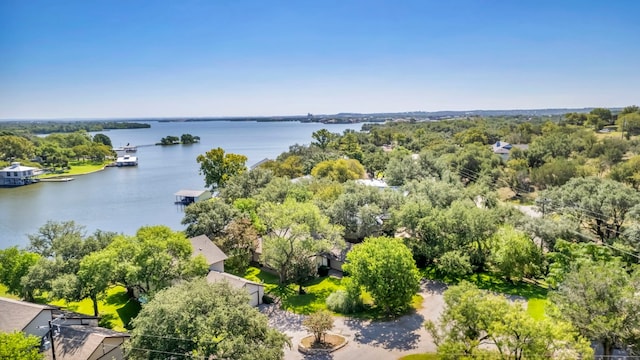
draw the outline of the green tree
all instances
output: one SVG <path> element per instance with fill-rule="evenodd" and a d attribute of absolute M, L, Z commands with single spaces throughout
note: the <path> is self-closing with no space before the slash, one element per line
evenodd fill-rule
<path fill-rule="evenodd" d="M 509 280 L 514 280 L 519 281 L 523 278 L 529 278 L 534 277 L 540 274 L 543 267 L 543 256 L 540 250 L 526 234 L 516 230 L 509 226 L 505 226 L 498 230 L 490 241 L 491 251 L 491 262 L 496 269 L 501 275 Z"/>
<path fill-rule="evenodd" d="M 335 247 L 342 247 L 342 228 L 330 224 L 328 217 L 322 214 L 317 206 L 309 202 L 303 203 L 290 199 L 281 204 L 269 203 L 262 204 L 258 214 L 267 228 L 267 233 L 263 239 L 263 257 L 266 264 L 276 270 L 279 276 L 280 283 L 284 284 L 290 281 L 297 283 L 302 293 L 302 283 L 307 279 L 315 275 L 316 267 L 316 256 L 331 250 Z"/>
<path fill-rule="evenodd" d="M 139 229 L 135 236 L 119 236 L 106 248 L 94 256 L 109 259 L 113 265 L 111 278 L 112 282 L 121 284 L 130 289 L 136 288 L 146 295 L 152 295 L 156 292 L 169 286 L 176 280 L 187 279 L 205 275 L 208 270 L 208 266 L 202 257 L 192 258 L 192 245 L 182 232 L 175 232 L 165 226 L 144 226 Z"/>
<path fill-rule="evenodd" d="M 99 133 L 94 135 L 92 141 L 95 143 L 99 143 L 107 146 L 111 148 L 112 147 L 112 143 L 110 138 L 108 136 L 101 133 Z"/>
<path fill-rule="evenodd" d="M 12 333 L 4 332 L 0 333 L 0 359 L 23 360 L 42 360 L 45 358 L 43 353 L 39 353 L 41 339 L 32 335 L 26 335 L 21 332 L 17 331 Z"/>
<path fill-rule="evenodd" d="M 35 153 L 35 147 L 31 141 L 23 137 L 11 135 L 0 136 L 0 160 L 9 161 L 9 162 L 22 159 L 27 160 L 32 158 Z"/>
<path fill-rule="evenodd" d="M 348 254 L 343 269 L 350 274 L 352 279 L 356 284 L 365 288 L 372 296 L 376 305 L 383 310 L 386 314 L 401 313 L 410 306 L 412 298 L 419 289 L 420 277 L 410 251 L 399 239 L 384 237 L 366 238 L 363 243 L 354 246 Z"/>
<path fill-rule="evenodd" d="M 628 137 L 640 134 L 640 113 L 636 112 L 632 113 L 629 113 L 618 117 L 617 121 L 619 130 L 623 133 L 627 132 L 626 133 L 627 139 Z"/>
<path fill-rule="evenodd" d="M 28 274 L 30 267 L 36 264 L 40 257 L 38 254 L 18 249 L 17 245 L 4 249 L 0 249 L 0 282 L 6 286 L 8 292 L 26 298 L 30 298 L 29 294 L 24 293 L 26 292 L 20 278 Z"/>
<path fill-rule="evenodd" d="M 200 174 L 205 175 L 205 180 L 206 186 L 216 190 L 220 188 L 224 188 L 229 179 L 235 175 L 245 172 L 247 170 L 246 165 L 247 157 L 243 155 L 228 153 L 226 155 L 223 149 L 218 147 L 198 156 L 197 161 L 200 165 Z"/>
<path fill-rule="evenodd" d="M 219 197 L 223 199 L 228 203 L 233 203 L 235 200 L 245 198 L 251 198 L 255 196 L 268 184 L 272 181 L 274 177 L 272 171 L 259 167 L 249 171 L 240 173 L 235 175 L 228 180 L 224 188 L 220 190 Z"/>
<path fill-rule="evenodd" d="M 335 141 L 339 136 L 339 134 L 332 133 L 325 129 L 321 129 L 312 133 L 312 138 L 315 140 L 312 144 L 318 147 L 322 150 L 325 151 L 331 142 Z"/>
<path fill-rule="evenodd" d="M 187 226 L 185 233 L 187 237 L 193 237 L 201 235 L 206 235 L 211 239 L 224 235 L 225 227 L 234 219 L 240 215 L 239 211 L 232 206 L 218 199 L 211 199 L 211 200 L 194 203 L 186 207 L 184 211 L 184 216 L 181 223 Z"/>
<path fill-rule="evenodd" d="M 243 274 L 246 270 L 257 248 L 259 241 L 257 232 L 249 219 L 245 218 L 239 218 L 231 221 L 225 229 L 224 234 L 213 240 L 228 257 L 225 263 L 225 268 L 236 273 Z"/>
<path fill-rule="evenodd" d="M 384 172 L 385 178 L 389 185 L 394 186 L 400 186 L 412 180 L 420 180 L 426 177 L 426 173 L 422 168 L 418 158 L 416 158 L 412 155 L 407 155 L 403 156 L 393 156 L 389 161 Z"/>
<path fill-rule="evenodd" d="M 502 295 L 495 295 L 479 289 L 470 283 L 464 281 L 457 285 L 452 286 L 444 292 L 445 308 L 441 315 L 437 324 L 431 321 L 426 322 L 425 326 L 437 345 L 440 357 L 447 359 L 471 358 L 505 359 L 532 359 L 545 358 L 572 359 L 592 356 L 592 351 L 587 340 L 578 336 L 575 329 L 568 322 L 551 319 L 533 320 L 519 302 L 511 303 Z"/>
<path fill-rule="evenodd" d="M 160 292 L 145 306 L 132 323 L 131 339 L 127 346 L 130 359 L 164 359 L 171 354 L 182 357 L 213 359 L 254 359 L 275 360 L 284 358 L 284 344 L 291 344 L 285 335 L 268 326 L 267 317 L 249 305 L 248 297 L 244 289 L 235 289 L 226 282 L 209 284 L 203 279 L 182 283 Z"/>
<path fill-rule="evenodd" d="M 614 262 L 588 262 L 568 273 L 557 291 L 551 294 L 551 300 L 559 308 L 555 317 L 571 322 L 580 332 L 584 337 L 602 343 L 604 356 L 612 355 L 613 348 L 617 346 L 623 348 L 638 340 L 639 335 L 637 331 L 640 327 L 640 297 L 638 297 L 638 272 L 634 274 L 635 278 L 628 274 L 620 263 Z"/>
<path fill-rule="evenodd" d="M 323 343 L 324 335 L 333 328 L 333 318 L 330 312 L 325 310 L 321 310 L 311 314 L 304 319 L 302 323 L 305 328 L 314 335 L 314 343 Z"/>
<path fill-rule="evenodd" d="M 540 194 L 539 198 L 547 200 L 550 210 L 568 216 L 584 226 L 591 231 L 603 241 L 609 242 L 621 235 L 628 211 L 640 201 L 640 194 L 634 189 L 613 180 L 596 177 L 589 177 L 585 178 L 573 178 L 561 187 L 550 189 Z"/>
<path fill-rule="evenodd" d="M 595 116 L 601 121 L 607 124 L 611 124 L 613 120 L 613 118 L 612 114 L 610 110 L 605 108 L 595 108 L 588 114 Z"/>
<path fill-rule="evenodd" d="M 364 168 L 357 159 L 338 159 L 336 160 L 329 160 L 323 161 L 316 165 L 311 171 L 311 175 L 315 177 L 326 177 L 339 182 L 343 182 L 350 180 L 360 179 L 364 177 L 365 173 Z"/>

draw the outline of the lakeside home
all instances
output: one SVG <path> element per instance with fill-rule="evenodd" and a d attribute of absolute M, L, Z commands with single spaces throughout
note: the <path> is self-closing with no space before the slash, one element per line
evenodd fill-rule
<path fill-rule="evenodd" d="M 13 162 L 9 167 L 3 168 L 0 172 L 0 186 L 19 186 L 26 185 L 38 182 L 38 179 L 35 178 L 38 168 L 33 167 L 23 166 L 18 162 Z"/>
<path fill-rule="evenodd" d="M 123 157 L 118 157 L 116 161 L 116 166 L 120 167 L 127 166 L 136 166 L 138 165 L 138 161 L 137 157 L 128 155 L 124 155 Z"/>

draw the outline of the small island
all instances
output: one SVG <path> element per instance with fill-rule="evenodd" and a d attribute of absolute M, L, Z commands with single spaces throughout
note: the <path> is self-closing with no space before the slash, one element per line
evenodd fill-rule
<path fill-rule="evenodd" d="M 176 136 L 172 136 L 170 135 L 162 138 L 159 143 L 156 143 L 156 145 L 173 145 L 184 144 L 182 145 L 197 143 L 201 140 L 199 136 L 194 136 L 190 134 L 182 134 L 180 138 Z"/>

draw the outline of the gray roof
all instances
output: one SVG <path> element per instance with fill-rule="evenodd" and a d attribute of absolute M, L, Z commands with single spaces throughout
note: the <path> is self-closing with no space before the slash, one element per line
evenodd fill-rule
<path fill-rule="evenodd" d="M 173 195 L 177 196 L 188 197 L 192 197 L 196 198 L 200 196 L 208 190 L 180 190 Z"/>
<path fill-rule="evenodd" d="M 205 257 L 206 260 L 209 265 L 217 263 L 223 261 L 228 258 L 226 254 L 218 247 L 205 235 L 200 235 L 189 239 L 190 243 L 191 242 L 193 250 L 192 256 L 195 257 L 201 254 Z"/>
<path fill-rule="evenodd" d="M 5 298 L 0 297 L 0 332 L 6 332 L 21 331 L 26 327 L 44 310 L 52 310 L 56 309 L 55 307 Z"/>
<path fill-rule="evenodd" d="M 119 346 L 109 345 L 101 346 L 105 338 L 127 338 L 131 336 L 127 333 L 118 332 L 104 328 L 84 325 L 62 325 L 54 327 L 56 331 L 54 336 L 56 357 L 57 360 L 83 360 L 91 358 L 102 358 L 99 356 L 108 355 L 104 358 L 110 359 L 109 353 Z"/>
<path fill-rule="evenodd" d="M 207 277 L 207 282 L 212 283 L 226 281 L 232 286 L 238 288 L 244 288 L 248 284 L 262 286 L 264 285 L 239 277 L 231 274 L 215 271 L 210 271 Z"/>

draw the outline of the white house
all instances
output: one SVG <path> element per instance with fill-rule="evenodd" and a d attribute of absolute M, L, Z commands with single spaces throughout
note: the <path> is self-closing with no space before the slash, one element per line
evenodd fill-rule
<path fill-rule="evenodd" d="M 262 303 L 262 299 L 264 294 L 264 288 L 263 284 L 260 284 L 234 275 L 222 272 L 214 271 L 210 271 L 207 277 L 207 282 L 211 283 L 227 281 L 233 287 L 246 290 L 250 297 L 250 301 L 249 301 L 252 306 L 257 306 Z"/>
<path fill-rule="evenodd" d="M 212 271 L 224 272 L 224 260 L 228 258 L 227 255 L 205 235 L 201 235 L 189 239 L 193 249 L 192 257 L 195 257 L 199 255 L 203 256 L 209 266 L 209 270 Z"/>
<path fill-rule="evenodd" d="M 116 166 L 120 167 L 127 166 L 137 166 L 138 164 L 138 160 L 136 156 L 126 155 L 117 158 L 116 162 Z"/>
<path fill-rule="evenodd" d="M 40 169 L 33 167 L 23 166 L 18 162 L 14 162 L 8 167 L 6 167 L 0 170 L 0 185 L 5 186 L 18 186 L 30 184 L 39 181 L 35 178 L 36 174 L 35 171 Z"/>
<path fill-rule="evenodd" d="M 262 303 L 262 298 L 264 294 L 264 285 L 230 274 L 224 272 L 224 260 L 228 258 L 226 254 L 205 235 L 200 235 L 189 239 L 193 248 L 192 257 L 202 255 L 209 266 L 209 272 L 207 276 L 207 282 L 212 283 L 226 281 L 233 287 L 245 289 L 250 297 L 250 304 L 256 306 Z"/>

